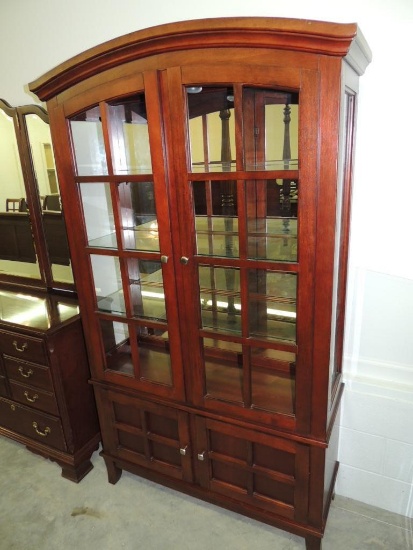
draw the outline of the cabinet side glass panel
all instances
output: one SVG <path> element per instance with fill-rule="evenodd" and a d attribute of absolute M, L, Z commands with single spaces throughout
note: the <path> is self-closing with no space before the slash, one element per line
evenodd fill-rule
<path fill-rule="evenodd" d="M 87 236 L 87 241 L 89 246 L 101 248 L 116 248 L 117 245 L 113 215 L 113 210 L 109 183 L 81 183 L 79 187 Z"/>
<path fill-rule="evenodd" d="M 144 174 L 152 172 L 152 167 L 149 142 L 148 124 L 146 111 L 145 98 L 144 94 L 140 93 L 129 98 L 114 102 L 109 102 L 108 107 L 110 130 L 112 154 L 113 169 L 115 174 Z"/>
<path fill-rule="evenodd" d="M 78 176 L 107 175 L 108 171 L 104 144 L 102 124 L 99 107 L 96 106 L 81 113 L 70 119 L 70 124 L 74 153 L 76 167 Z"/>

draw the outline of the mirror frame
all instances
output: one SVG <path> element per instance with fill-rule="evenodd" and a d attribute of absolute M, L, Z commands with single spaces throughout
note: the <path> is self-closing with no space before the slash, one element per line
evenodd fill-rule
<path fill-rule="evenodd" d="M 54 280 L 51 261 L 48 252 L 45 229 L 42 216 L 42 207 L 34 165 L 26 120 L 26 115 L 36 114 L 43 122 L 49 124 L 49 118 L 46 110 L 38 105 L 29 105 L 13 107 L 4 99 L 0 99 L 0 109 L 13 119 L 21 167 L 23 175 L 27 203 L 30 214 L 30 222 L 32 230 L 34 245 L 40 272 L 40 279 L 35 279 L 14 275 L 0 274 L 0 284 L 14 287 L 16 286 L 58 293 L 69 293 L 75 296 L 76 292 L 75 284 L 62 282 Z"/>

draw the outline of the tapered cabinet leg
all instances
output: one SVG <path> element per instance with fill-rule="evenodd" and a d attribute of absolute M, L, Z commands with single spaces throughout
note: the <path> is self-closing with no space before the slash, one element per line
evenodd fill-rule
<path fill-rule="evenodd" d="M 102 455 L 104 459 L 107 470 L 108 478 L 109 483 L 114 484 L 116 484 L 119 480 L 122 474 L 122 469 L 117 467 L 114 462 L 110 459 L 103 455 Z"/>
<path fill-rule="evenodd" d="M 305 538 L 306 544 L 306 550 L 322 550 L 322 539 L 314 536 L 308 536 Z"/>

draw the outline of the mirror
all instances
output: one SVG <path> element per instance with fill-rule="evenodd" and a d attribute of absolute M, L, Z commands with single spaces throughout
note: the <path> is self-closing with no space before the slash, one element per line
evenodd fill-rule
<path fill-rule="evenodd" d="M 64 219 L 61 203 L 47 112 L 41 106 L 31 105 L 13 108 L 5 100 L 0 101 L 0 283 L 31 287 L 55 291 L 74 292 L 75 288 Z"/>
<path fill-rule="evenodd" d="M 36 106 L 28 106 L 17 109 L 22 120 L 22 125 L 27 137 L 32 168 L 33 179 L 36 189 L 41 213 L 42 223 L 46 244 L 46 248 L 50 266 L 53 287 L 59 286 L 74 285 L 73 273 L 72 271 L 65 222 L 61 204 L 59 186 L 57 176 L 47 112 Z"/>
<path fill-rule="evenodd" d="M 7 102 L 0 100 L 0 232 L 1 236 L 0 243 L 0 278 L 9 281 L 13 281 L 15 277 L 30 284 L 38 284 L 41 279 L 41 273 L 33 239 L 33 232 L 31 214 L 28 204 L 23 166 L 21 160 L 22 150 L 18 138 L 17 110 L 11 107 Z"/>

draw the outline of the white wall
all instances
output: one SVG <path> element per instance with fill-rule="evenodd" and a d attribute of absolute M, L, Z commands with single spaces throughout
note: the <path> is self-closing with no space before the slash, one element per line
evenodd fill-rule
<path fill-rule="evenodd" d="M 347 387 L 343 409 L 340 452 L 342 464 L 336 492 L 403 514 L 413 516 L 413 340 L 411 316 L 413 296 L 412 220 L 413 188 L 411 177 L 413 110 L 410 98 L 413 81 L 410 56 L 413 49 L 413 1 L 406 0 L 350 0 L 338 3 L 327 0 L 297 0 L 293 3 L 277 0 L 213 0 L 191 3 L 186 0 L 116 0 L 8 0 L 1 5 L 2 29 L 0 36 L 0 96 L 14 105 L 34 102 L 25 90 L 26 84 L 68 58 L 104 41 L 148 26 L 180 20 L 224 16 L 279 16 L 359 23 L 373 53 L 373 61 L 361 80 L 356 157 L 350 265 L 349 293 L 345 358 Z"/>

